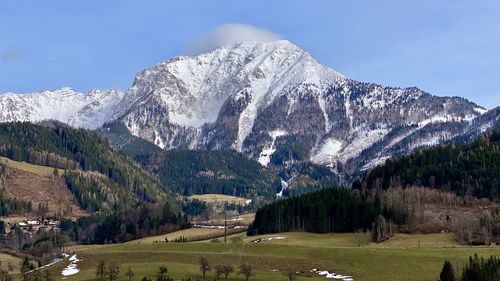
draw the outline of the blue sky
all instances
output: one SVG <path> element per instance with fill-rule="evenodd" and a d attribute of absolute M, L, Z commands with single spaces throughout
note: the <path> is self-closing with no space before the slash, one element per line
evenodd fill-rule
<path fill-rule="evenodd" d="M 219 26 L 230 23 L 248 24 L 271 31 L 305 49 L 323 63 L 356 80 L 403 87 L 416 86 L 433 94 L 462 96 L 488 108 L 500 105 L 500 0 L 444 0 L 438 1 L 364 0 L 250 1 L 221 0 L 203 1 L 113 1 L 93 0 L 69 1 L 68 0 L 3 1 L 0 5 L 0 91 L 26 92 L 70 86 L 78 90 L 118 88 L 125 90 L 132 84 L 135 74 L 142 69 L 174 56 L 188 53 L 190 44 Z"/>

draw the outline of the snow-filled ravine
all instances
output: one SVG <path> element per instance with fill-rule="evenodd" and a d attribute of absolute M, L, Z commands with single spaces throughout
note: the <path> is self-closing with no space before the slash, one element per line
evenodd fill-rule
<path fill-rule="evenodd" d="M 267 167 L 270 162 L 273 153 L 276 151 L 275 142 L 277 138 L 283 136 L 287 135 L 287 132 L 282 130 L 276 130 L 269 132 L 269 135 L 272 139 L 271 143 L 264 147 L 262 151 L 259 156 L 258 161 L 262 166 Z"/>
<path fill-rule="evenodd" d="M 329 279 L 333 279 L 345 281 L 354 281 L 354 280 L 351 276 L 339 274 L 337 273 L 331 272 L 324 270 L 315 269 L 311 269 L 310 272 L 315 273 Z"/>
<path fill-rule="evenodd" d="M 283 197 L 283 193 L 288 187 L 288 183 L 282 179 L 281 180 L 281 188 L 280 192 L 276 193 L 276 198 L 280 198 Z"/>
<path fill-rule="evenodd" d="M 69 258 L 70 264 L 63 269 L 61 273 L 61 275 L 65 276 L 70 276 L 76 274 L 80 271 L 77 264 L 80 260 L 78 259 L 76 254 Z"/>

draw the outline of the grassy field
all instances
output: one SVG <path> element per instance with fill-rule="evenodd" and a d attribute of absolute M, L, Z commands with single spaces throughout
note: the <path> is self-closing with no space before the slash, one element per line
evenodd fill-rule
<path fill-rule="evenodd" d="M 37 174 L 41 176 L 45 176 L 52 175 L 54 170 L 54 168 L 52 167 L 36 165 L 31 164 L 24 162 L 15 161 L 8 158 L 2 157 L 0 157 L 0 162 L 7 164 L 8 167 L 11 167 L 30 172 Z M 60 175 L 64 174 L 64 170 L 58 168 L 58 172 Z"/>
<path fill-rule="evenodd" d="M 18 257 L 5 253 L 0 252 L 0 258 L 1 264 L 0 268 L 3 270 L 8 271 L 9 267 L 9 265 L 10 263 L 13 267 L 13 273 L 16 274 L 20 272 L 20 267 L 21 259 Z"/>
<path fill-rule="evenodd" d="M 196 199 L 207 203 L 208 204 L 225 204 L 223 203 L 236 204 L 243 205 L 247 204 L 247 199 L 245 198 L 226 195 L 220 194 L 205 194 L 201 195 L 192 195 L 187 198 L 192 199 Z"/>
<path fill-rule="evenodd" d="M 149 243 L 145 240 L 113 245 L 91 246 L 77 246 L 67 249 L 76 253 L 81 260 L 78 265 L 81 271 L 77 274 L 66 278 L 67 281 L 95 280 L 95 266 L 100 259 L 120 263 L 123 272 L 130 266 L 136 274 L 136 280 L 140 280 L 143 276 L 154 277 L 158 267 L 164 265 L 168 267 L 169 274 L 177 280 L 188 277 L 201 279 L 198 267 L 198 259 L 202 256 L 206 256 L 212 265 L 223 264 L 230 264 L 236 269 L 242 263 L 250 263 L 256 272 L 250 280 L 260 281 L 279 280 L 287 280 L 286 272 L 290 270 L 305 272 L 296 280 L 326 280 L 326 278 L 310 273 L 310 269 L 317 268 L 346 275 L 352 275 L 356 281 L 398 281 L 402 280 L 415 281 L 437 280 L 443 261 L 448 258 L 455 264 L 463 264 L 467 258 L 475 253 L 485 256 L 500 255 L 500 247 L 457 247 L 450 234 L 439 234 L 412 236 L 398 235 L 382 244 L 371 244 L 368 236 L 361 234 L 319 234 L 297 233 L 281 233 L 279 234 L 253 237 L 248 237 L 243 234 L 236 234 L 231 237 L 242 237 L 238 240 L 230 238 L 228 244 L 214 243 L 207 241 L 187 243 Z M 69 262 L 63 262 L 52 267 L 51 270 L 61 278 L 59 274 Z M 250 242 L 258 238 L 269 238 L 280 237 L 279 239 L 256 243 Z M 245 280 L 233 273 L 228 280 Z M 213 280 L 214 276 L 210 271 L 207 280 Z"/>
<path fill-rule="evenodd" d="M 181 237 L 185 237 L 189 241 L 198 241 L 203 239 L 206 240 L 220 237 L 224 236 L 224 229 L 209 229 L 191 228 L 189 229 L 181 230 L 176 232 L 170 233 L 166 235 L 153 236 L 131 241 L 126 243 L 154 243 L 158 241 L 163 242 L 165 241 L 165 237 L 168 238 L 168 241 L 172 241 Z M 231 229 L 228 229 L 228 233 L 230 233 Z"/>
<path fill-rule="evenodd" d="M 243 214 L 238 216 L 237 218 L 237 222 L 244 225 L 248 225 L 252 223 L 255 218 L 255 213 L 246 213 L 248 214 Z"/>

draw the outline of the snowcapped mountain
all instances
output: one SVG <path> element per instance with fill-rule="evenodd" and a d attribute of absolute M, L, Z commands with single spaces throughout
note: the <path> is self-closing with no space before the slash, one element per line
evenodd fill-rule
<path fill-rule="evenodd" d="M 114 118 L 123 120 L 134 134 L 153 141 L 162 148 L 170 148 L 185 146 L 185 138 L 189 141 L 188 147 L 195 148 L 204 142 L 210 142 L 211 138 L 203 137 L 203 129 L 208 124 L 217 124 L 221 111 L 228 107 L 233 107 L 229 103 L 233 103 L 235 107 L 243 106 L 238 114 L 237 124 L 231 124 L 230 131 L 236 129 L 233 144 L 220 146 L 220 148 L 231 147 L 241 151 L 245 140 L 251 132 L 258 110 L 268 103 L 272 103 L 275 98 L 301 84 L 330 83 L 343 77 L 339 73 L 323 67 L 307 53 L 287 41 L 277 41 L 270 43 L 243 43 L 224 48 L 220 48 L 212 52 L 195 57 L 178 57 L 140 72 L 136 77 L 134 84 L 118 107 Z"/>
<path fill-rule="evenodd" d="M 105 91 L 97 90 L 92 90 L 86 93 L 79 93 L 70 88 L 62 88 L 57 90 L 22 94 L 7 93 L 0 95 L 0 122 L 19 121 L 25 121 L 34 122 L 51 119 L 66 123 L 75 127 L 80 127 L 94 129 L 101 127 L 103 123 L 109 120 L 116 107 L 123 97 L 124 93 L 117 90 L 109 90 Z"/>
<path fill-rule="evenodd" d="M 394 88 L 354 81 L 333 70 L 322 65 L 308 53 L 287 41 L 278 41 L 270 43 L 255 43 L 247 42 L 225 47 L 195 57 L 177 57 L 140 72 L 115 112 L 112 120 L 122 122 L 135 135 L 148 140 L 165 149 L 181 148 L 198 149 L 234 149 L 258 160 L 263 165 L 287 165 L 296 161 L 310 161 L 337 169 L 353 172 L 361 167 L 368 168 L 393 155 L 407 152 L 420 147 L 441 143 L 462 133 L 472 120 L 483 113 L 484 109 L 462 98 L 433 96 L 416 88 Z"/>
<path fill-rule="evenodd" d="M 45 119 L 55 119 L 74 126 L 95 129 L 103 124 L 123 124 L 133 135 L 149 141 L 164 149 L 233 149 L 259 161 L 263 166 L 289 167 L 302 162 L 310 162 L 331 167 L 340 176 L 349 175 L 376 165 L 393 156 L 407 153 L 418 148 L 448 142 L 466 134 L 471 136 L 498 123 L 498 112 L 487 112 L 483 108 L 460 97 L 436 97 L 416 88 L 396 88 L 355 81 L 321 64 L 308 53 L 289 42 L 284 40 L 268 43 L 245 42 L 221 48 L 193 57 L 181 56 L 161 63 L 137 73 L 132 87 L 124 94 L 116 90 L 79 93 L 67 88 L 39 93 L 17 95 L 9 93 L 0 96 L 0 122 L 13 121 L 39 121 Z"/>

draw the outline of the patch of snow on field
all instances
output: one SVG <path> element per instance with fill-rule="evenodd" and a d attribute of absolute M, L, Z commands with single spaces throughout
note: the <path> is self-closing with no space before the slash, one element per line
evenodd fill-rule
<path fill-rule="evenodd" d="M 237 225 L 226 225 L 228 226 L 220 225 L 210 225 L 196 224 L 191 227 L 195 228 L 212 229 L 225 229 L 223 228 L 232 229 L 241 229 L 246 228 L 245 226 Z M 238 221 L 241 219 L 236 219 L 238 220 L 231 220 L 234 221 Z"/>
<path fill-rule="evenodd" d="M 310 272 L 315 273 L 328 279 L 335 279 L 345 281 L 354 281 L 354 279 L 350 276 L 339 274 L 333 273 L 335 272 L 330 272 L 325 270 L 311 269 Z"/>
<path fill-rule="evenodd" d="M 255 243 L 259 243 L 268 241 L 277 240 L 285 240 L 286 238 L 282 236 L 275 236 L 273 237 L 265 237 L 256 239 L 251 242 Z"/>
<path fill-rule="evenodd" d="M 64 276 L 70 276 L 78 273 L 80 270 L 78 269 L 77 262 L 80 261 L 75 254 L 69 258 L 70 264 L 62 270 L 61 274 Z"/>

